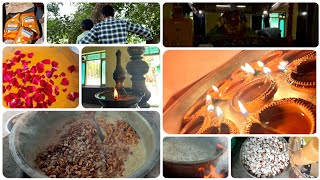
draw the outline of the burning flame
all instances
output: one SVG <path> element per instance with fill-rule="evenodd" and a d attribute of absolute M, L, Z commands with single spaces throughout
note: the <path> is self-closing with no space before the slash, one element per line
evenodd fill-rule
<path fill-rule="evenodd" d="M 211 164 L 210 163 L 209 170 L 205 170 L 205 168 L 203 167 L 198 168 L 198 172 L 204 173 L 203 174 L 203 178 L 224 178 L 224 175 L 222 174 L 220 174 L 216 172 L 216 168 Z M 209 171 L 209 173 L 208 173 L 205 171 Z"/>
<path fill-rule="evenodd" d="M 257 61 L 258 66 L 260 67 L 264 67 L 264 63 L 260 61 Z"/>
<path fill-rule="evenodd" d="M 254 75 L 255 74 L 255 70 L 247 63 L 245 63 L 245 66 L 247 73 L 253 74 Z"/>
<path fill-rule="evenodd" d="M 249 115 L 248 114 L 248 112 L 244 106 L 240 101 L 238 101 L 238 105 L 242 114 L 245 116 Z"/>
<path fill-rule="evenodd" d="M 220 118 L 223 114 L 223 113 L 222 109 L 218 106 L 217 105 L 216 110 L 217 116 Z"/>
<path fill-rule="evenodd" d="M 219 93 L 219 90 L 216 86 L 212 85 L 212 89 L 216 92 Z"/>
<path fill-rule="evenodd" d="M 114 86 L 114 98 L 116 101 L 119 97 L 118 92 Z"/>
<path fill-rule="evenodd" d="M 247 70 L 245 66 L 241 66 L 240 68 L 244 71 L 247 72 Z"/>
<path fill-rule="evenodd" d="M 210 95 L 208 94 L 206 97 L 206 104 L 211 104 L 212 103 L 212 99 Z"/>
<path fill-rule="evenodd" d="M 282 70 L 282 71 L 286 70 L 286 66 L 288 65 L 288 61 L 281 61 L 278 66 L 278 69 Z"/>
<path fill-rule="evenodd" d="M 269 75 L 271 73 L 271 69 L 267 67 L 263 67 L 263 70 L 266 75 Z"/>
<path fill-rule="evenodd" d="M 208 104 L 207 111 L 209 112 L 213 112 L 214 111 L 214 107 L 211 103 L 209 106 Z"/>

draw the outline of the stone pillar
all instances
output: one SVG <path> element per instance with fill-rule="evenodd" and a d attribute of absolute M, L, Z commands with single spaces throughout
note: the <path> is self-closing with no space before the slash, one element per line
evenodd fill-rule
<path fill-rule="evenodd" d="M 143 91 L 145 95 L 142 99 L 138 105 L 142 108 L 148 108 L 151 106 L 146 102 L 150 99 L 151 95 L 151 94 L 147 88 L 145 83 L 145 79 L 144 75 L 149 71 L 149 67 L 147 63 L 141 59 L 143 59 L 143 57 L 145 49 L 144 47 L 128 47 L 128 49 L 127 50 L 131 61 L 128 62 L 126 67 L 127 71 L 132 77 L 131 76 L 132 85 L 132 89 Z"/>

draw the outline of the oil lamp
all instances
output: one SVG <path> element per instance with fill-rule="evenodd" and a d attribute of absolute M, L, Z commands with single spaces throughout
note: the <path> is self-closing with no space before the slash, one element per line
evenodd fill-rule
<path fill-rule="evenodd" d="M 95 98 L 98 99 L 101 104 L 102 104 L 103 108 L 128 108 L 132 107 L 135 108 L 139 106 L 137 105 L 141 100 L 144 95 L 144 92 L 127 88 L 125 90 L 124 85 L 124 81 L 126 78 L 126 71 L 122 68 L 121 63 L 121 53 L 119 49 L 116 53 L 117 60 L 116 67 L 116 68 L 113 74 L 113 78 L 115 81 L 116 86 L 113 88 L 106 88 L 106 90 L 95 94 Z"/>

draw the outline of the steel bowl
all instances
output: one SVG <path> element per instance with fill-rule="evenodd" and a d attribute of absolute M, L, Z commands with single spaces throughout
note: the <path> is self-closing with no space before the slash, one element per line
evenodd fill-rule
<path fill-rule="evenodd" d="M 249 138 L 247 138 L 242 145 L 240 151 L 240 159 L 239 163 L 240 162 L 243 169 L 250 177 L 255 178 L 260 178 L 258 177 L 254 174 L 248 171 L 248 170 L 244 165 L 243 159 L 244 145 L 247 143 L 248 139 Z M 283 142 L 285 143 L 285 148 L 288 149 L 288 144 L 286 140 L 282 137 L 276 137 L 278 138 Z M 279 173 L 275 176 L 271 177 L 272 178 L 276 178 L 282 174 L 289 166 L 289 164 L 283 171 Z M 268 178 L 270 178 L 269 176 Z"/>
<path fill-rule="evenodd" d="M 179 153 L 178 151 L 172 152 L 167 152 L 163 148 L 163 173 L 166 178 L 174 177 L 177 178 L 196 178 L 203 177 L 203 174 L 199 170 L 199 168 L 209 169 L 210 165 L 213 165 L 218 170 L 219 168 L 219 173 L 227 176 L 228 170 L 227 166 L 228 162 L 228 156 L 226 152 L 227 150 L 227 138 L 209 137 L 169 137 L 164 139 L 164 141 L 169 141 L 167 140 L 173 139 L 177 140 L 189 146 L 196 146 L 200 148 L 205 151 L 210 152 L 209 154 L 203 156 L 196 159 L 191 160 L 167 159 L 164 153 L 172 153 L 171 156 L 177 157 Z M 218 149 L 216 144 L 221 144 L 225 149 Z M 188 151 L 188 155 L 194 152 Z"/>
<path fill-rule="evenodd" d="M 56 143 L 69 125 L 78 121 L 84 121 L 84 119 L 94 118 L 94 115 L 106 116 L 108 118 L 114 118 L 122 120 L 126 122 L 135 129 L 138 134 L 139 135 L 144 148 L 145 158 L 139 167 L 135 167 L 136 170 L 126 177 L 143 177 L 155 166 L 159 159 L 160 147 L 159 140 L 160 142 L 159 126 L 151 119 L 145 118 L 136 112 L 123 111 L 111 112 L 97 111 L 99 112 L 87 111 L 50 111 L 42 112 L 38 112 L 28 112 L 23 115 L 13 128 L 9 138 L 9 147 L 13 157 L 17 164 L 25 173 L 31 177 L 45 178 L 47 177 L 40 169 L 36 168 L 35 160 L 37 155 L 45 150 L 48 146 Z"/>

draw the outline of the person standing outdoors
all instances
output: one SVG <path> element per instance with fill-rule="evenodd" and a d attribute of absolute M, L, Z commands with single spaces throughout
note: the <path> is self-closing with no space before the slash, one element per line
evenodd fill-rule
<path fill-rule="evenodd" d="M 107 5 L 102 8 L 102 13 L 105 19 L 105 20 L 101 22 L 96 24 L 89 32 L 86 36 L 79 40 L 79 44 L 89 44 L 95 41 L 96 41 L 100 44 L 127 44 L 127 40 L 128 32 L 136 34 L 140 36 L 143 36 L 147 42 L 148 43 L 152 43 L 152 39 L 153 39 L 151 32 L 149 29 L 137 24 L 132 23 L 127 20 L 123 19 L 114 18 L 114 10 L 112 6 L 108 5 Z"/>

